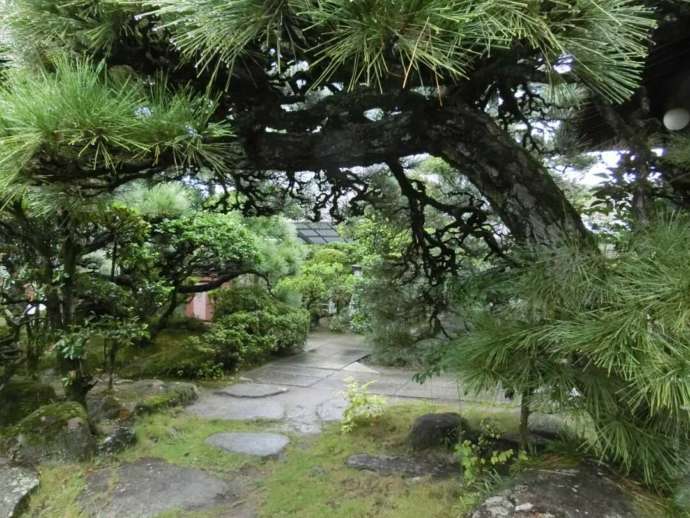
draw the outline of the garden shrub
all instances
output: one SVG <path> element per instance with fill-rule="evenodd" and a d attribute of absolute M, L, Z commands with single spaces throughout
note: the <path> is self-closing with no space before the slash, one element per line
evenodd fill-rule
<path fill-rule="evenodd" d="M 135 378 L 169 378 L 192 379 L 214 379 L 223 376 L 222 365 L 217 361 L 215 352 L 212 348 L 200 341 L 193 340 L 194 333 L 179 328 L 165 330 L 158 335 L 150 346 L 128 351 L 129 355 L 123 359 L 122 375 Z"/>
<path fill-rule="evenodd" d="M 387 401 L 383 396 L 375 395 L 369 392 L 368 387 L 374 383 L 373 381 L 362 385 L 352 378 L 345 379 L 347 385 L 344 394 L 347 400 L 348 404 L 344 412 L 341 424 L 341 430 L 345 433 L 351 432 L 356 428 L 365 424 L 370 423 L 381 417 L 384 413 Z"/>
<path fill-rule="evenodd" d="M 309 314 L 305 310 L 291 307 L 277 299 L 264 289 L 256 287 L 239 287 L 221 290 L 214 296 L 215 302 L 214 324 L 210 330 L 202 336 L 192 339 L 191 343 L 197 346 L 203 345 L 213 350 L 217 361 L 228 369 L 235 368 L 241 365 L 253 364 L 264 360 L 271 355 L 285 353 L 301 347 L 305 342 L 309 326 Z"/>
<path fill-rule="evenodd" d="M 310 313 L 312 326 L 317 326 L 321 318 L 329 315 L 328 307 L 332 303 L 337 318 L 331 330 L 339 332 L 349 330 L 349 307 L 357 280 L 352 271 L 355 259 L 354 245 L 348 244 L 342 244 L 338 247 L 331 245 L 314 247 L 309 258 L 305 261 L 299 274 L 283 278 L 276 286 L 276 294 L 282 300 L 291 304 L 305 308 Z"/>

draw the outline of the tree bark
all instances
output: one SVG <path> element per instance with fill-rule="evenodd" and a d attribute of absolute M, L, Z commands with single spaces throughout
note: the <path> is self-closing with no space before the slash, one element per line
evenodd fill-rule
<path fill-rule="evenodd" d="M 447 99 L 443 106 L 431 102 L 419 103 L 410 110 L 377 122 L 352 121 L 316 132 L 261 132 L 243 140 L 245 155 L 240 162 L 245 169 L 303 171 L 381 164 L 400 157 L 423 153 L 442 157 L 475 185 L 485 197 L 516 239 L 535 244 L 551 244 L 569 241 L 592 244 L 591 237 L 577 212 L 540 162 L 516 142 L 485 113 L 459 99 Z"/>
<path fill-rule="evenodd" d="M 591 237 L 579 215 L 541 163 L 496 125 L 489 116 L 459 102 L 455 103 L 439 111 L 430 129 L 430 135 L 433 146 L 432 152 L 441 156 L 469 179 L 486 198 L 514 237 L 520 241 L 548 245 L 565 242 L 586 243 L 591 246 Z"/>

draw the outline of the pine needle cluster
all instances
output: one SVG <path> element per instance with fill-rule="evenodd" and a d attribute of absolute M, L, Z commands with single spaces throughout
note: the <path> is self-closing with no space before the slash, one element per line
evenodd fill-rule
<path fill-rule="evenodd" d="M 639 3 L 628 0 L 587 0 L 542 2 L 526 0 L 145 0 L 149 15 L 161 21 L 162 27 L 171 32 L 173 44 L 200 67 L 221 63 L 231 69 L 238 58 L 262 51 L 272 51 L 276 62 L 307 60 L 319 73 L 318 83 L 334 79 L 345 80 L 351 88 L 363 83 L 380 87 L 393 76 L 405 85 L 411 77 L 432 82 L 468 77 L 474 63 L 501 51 L 519 48 L 539 53 L 543 72 L 557 84 L 563 67 L 601 94 L 615 100 L 625 99 L 635 87 L 646 51 L 646 35 L 654 24 L 648 10 Z"/>
<path fill-rule="evenodd" d="M 556 402 L 564 409 L 580 417 L 583 424 L 581 438 L 590 452 L 621 467 L 624 472 L 637 474 L 649 485 L 663 486 L 680 474 L 685 467 L 690 434 L 690 229 L 686 220 L 674 219 L 637 233 L 620 243 L 616 252 L 602 255 L 570 248 L 540 252 L 525 266 L 473 289 L 473 293 L 490 294 L 495 303 L 489 310 L 467 291 L 464 300 L 477 303 L 472 333 L 457 341 L 448 363 L 456 368 L 467 385 L 476 390 L 493 389 L 497 383 L 523 394 L 534 394 Z"/>
<path fill-rule="evenodd" d="M 94 176 L 108 171 L 115 172 L 125 163 L 141 164 L 141 168 L 158 165 L 164 157 L 166 165 L 181 167 L 204 166 L 222 169 L 230 128 L 224 124 L 210 121 L 216 105 L 213 100 L 196 95 L 187 90 L 171 91 L 162 77 L 149 83 L 133 80 L 117 80 L 100 64 L 63 57 L 56 60 L 53 70 L 15 69 L 9 72 L 0 90 L 0 186 L 8 186 L 20 177 L 55 176 L 63 181 L 76 180 L 92 171 Z M 224 136 L 226 145 L 215 142 Z"/>

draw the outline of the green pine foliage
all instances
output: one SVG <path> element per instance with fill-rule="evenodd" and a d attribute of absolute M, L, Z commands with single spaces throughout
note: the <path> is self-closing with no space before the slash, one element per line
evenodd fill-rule
<path fill-rule="evenodd" d="M 133 2 L 122 2 L 115 0 L 7 0 L 5 12 L 0 14 L 0 18 L 17 45 L 22 47 L 14 50 L 23 53 L 32 48 L 40 54 L 50 54 L 59 48 L 76 52 L 108 52 L 119 39 L 128 35 L 134 30 L 133 17 L 137 12 L 137 4 Z"/>
<path fill-rule="evenodd" d="M 567 248 L 554 251 L 541 250 L 524 266 L 469 288 L 462 294 L 469 310 L 474 307 L 473 329 L 467 336 L 457 340 L 448 360 L 468 386 L 475 390 L 492 389 L 498 384 L 530 397 L 530 403 L 542 398 L 559 403 L 562 408 L 581 418 L 583 443 L 589 451 L 644 479 L 649 485 L 664 486 L 685 469 L 690 433 L 690 288 L 690 228 L 685 220 L 673 219 L 627 237 L 613 254 L 603 255 Z"/>
<path fill-rule="evenodd" d="M 467 77 L 474 62 L 497 51 L 509 48 L 517 42 L 541 53 L 545 72 L 558 83 L 557 65 L 567 64 L 575 75 L 605 96 L 618 100 L 625 98 L 634 89 L 646 50 L 645 37 L 653 23 L 647 9 L 629 0 L 589 0 L 542 2 L 527 0 L 273 0 L 145 0 L 145 4 L 152 7 L 149 14 L 161 19 L 162 27 L 171 31 L 173 44 L 200 67 L 221 63 L 231 68 L 238 58 L 260 51 L 262 47 L 274 49 L 280 70 L 281 55 L 286 62 L 306 50 L 320 74 L 321 82 L 346 75 L 351 88 L 363 83 L 380 87 L 391 74 L 405 84 L 413 74 L 433 85 L 433 77 Z"/>
<path fill-rule="evenodd" d="M 156 165 L 162 162 L 166 165 L 182 167 L 201 166 L 222 169 L 227 145 L 214 143 L 214 139 L 231 135 L 230 129 L 223 123 L 210 122 L 216 103 L 185 90 L 171 91 L 162 77 L 150 84 L 137 81 L 119 81 L 110 78 L 104 65 L 62 57 L 55 62 L 54 70 L 13 69 L 8 73 L 0 90 L 0 188 L 5 188 L 19 177 L 53 177 L 62 181 L 76 180 L 105 171 L 117 172 L 123 164 Z"/>

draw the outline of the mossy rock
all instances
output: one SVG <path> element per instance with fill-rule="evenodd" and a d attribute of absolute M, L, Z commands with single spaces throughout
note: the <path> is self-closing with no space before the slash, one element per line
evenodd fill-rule
<path fill-rule="evenodd" d="M 87 395 L 87 405 L 89 409 L 89 414 L 96 423 L 103 420 L 126 421 L 135 415 L 150 414 L 166 408 L 186 405 L 198 399 L 198 390 L 195 384 L 187 382 L 164 381 L 157 379 L 143 379 L 134 381 L 128 380 L 122 380 L 116 383 L 112 390 L 107 389 L 107 383 L 100 383 Z"/>
<path fill-rule="evenodd" d="M 35 464 L 47 461 L 54 461 L 75 462 L 85 460 L 92 456 L 96 449 L 96 441 L 90 429 L 85 409 L 76 402 L 62 402 L 43 406 L 38 409 L 22 420 L 12 429 L 7 442 L 8 450 L 14 459 L 24 463 Z"/>
<path fill-rule="evenodd" d="M 55 402 L 57 398 L 55 391 L 51 386 L 27 379 L 19 379 L 10 380 L 0 392 L 0 408 L 3 410 L 0 413 L 0 427 L 4 427 L 14 425 L 40 407 L 47 404 Z"/>
<path fill-rule="evenodd" d="M 126 420 L 130 413 L 120 400 L 112 394 L 106 393 L 92 396 L 87 396 L 87 404 L 88 416 L 92 423 L 97 423 L 106 420 Z"/>
<path fill-rule="evenodd" d="M 198 398 L 198 389 L 194 384 L 182 382 L 168 382 L 159 385 L 160 392 L 149 395 L 137 403 L 134 408 L 134 413 L 138 415 L 153 413 L 167 408 L 186 405 L 194 401 Z"/>

